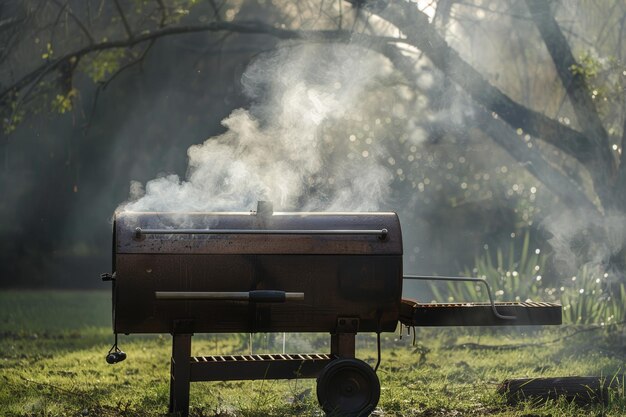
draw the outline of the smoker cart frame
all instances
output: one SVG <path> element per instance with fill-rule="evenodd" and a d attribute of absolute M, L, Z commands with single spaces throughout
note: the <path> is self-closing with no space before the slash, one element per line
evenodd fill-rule
<path fill-rule="evenodd" d="M 172 337 L 172 352 L 170 370 L 170 391 L 169 412 L 185 417 L 189 414 L 190 382 L 245 380 L 306 379 L 317 378 L 317 396 L 321 407 L 328 414 L 338 411 L 343 416 L 367 416 L 375 409 L 380 396 L 380 383 L 374 370 L 364 362 L 355 358 L 355 340 L 359 322 L 359 318 L 339 318 L 337 324 L 339 331 L 331 335 L 331 350 L 329 354 L 278 354 L 191 356 L 192 333 L 193 323 L 184 321 L 175 322 Z"/>

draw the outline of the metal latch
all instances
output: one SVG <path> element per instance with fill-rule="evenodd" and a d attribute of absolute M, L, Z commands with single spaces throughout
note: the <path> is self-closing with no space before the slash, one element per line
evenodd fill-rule
<path fill-rule="evenodd" d="M 113 273 L 104 273 L 100 275 L 100 277 L 103 282 L 110 281 L 115 281 L 116 277 L 114 276 L 116 275 L 115 272 Z"/>

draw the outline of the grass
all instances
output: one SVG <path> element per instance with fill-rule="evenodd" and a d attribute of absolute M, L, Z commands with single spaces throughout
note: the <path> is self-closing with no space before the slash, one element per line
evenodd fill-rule
<path fill-rule="evenodd" d="M 105 364 L 104 357 L 112 342 L 110 326 L 110 295 L 103 292 L 41 291 L 3 291 L 0 297 L 0 415 L 9 417 L 104 416 L 162 416 L 167 414 L 170 342 L 170 335 L 121 336 L 119 346 L 129 354 L 126 361 L 116 365 Z M 487 329 L 417 329 L 417 346 L 412 346 L 412 336 L 383 335 L 383 361 L 378 373 L 382 385 L 381 398 L 375 415 L 395 416 L 626 416 L 626 399 L 623 382 L 610 391 L 611 398 L 608 406 L 595 405 L 584 408 L 562 401 L 539 405 L 529 403 L 508 407 L 495 389 L 505 378 L 580 375 L 620 375 L 624 373 L 626 332 L 624 328 L 588 327 L 569 327 L 559 328 Z M 314 380 L 246 381 L 195 383 L 191 386 L 191 416 L 204 417 L 322 415 L 316 401 Z M 245 335 L 194 335 L 193 355 L 248 353 L 248 339 Z M 328 351 L 327 338 L 319 335 L 287 335 L 287 352 Z M 357 357 L 375 364 L 375 335 L 363 334 L 357 339 Z M 255 352 L 282 350 L 282 338 L 257 335 L 254 342 Z M 497 348 L 502 345 L 515 346 L 510 349 Z"/>

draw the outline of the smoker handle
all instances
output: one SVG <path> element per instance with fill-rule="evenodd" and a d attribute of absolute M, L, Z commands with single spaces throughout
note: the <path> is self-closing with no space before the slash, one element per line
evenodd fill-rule
<path fill-rule="evenodd" d="M 308 230 L 286 229 L 191 229 L 144 229 L 137 227 L 134 232 L 134 239 L 141 239 L 143 235 L 180 234 L 184 235 L 201 234 L 247 234 L 251 235 L 255 234 L 266 235 L 371 235 L 378 236 L 380 240 L 385 240 L 389 232 L 387 228 L 379 229 L 366 230 L 346 229 L 330 229 L 326 230 L 316 229 Z"/>
<path fill-rule="evenodd" d="M 300 301 L 304 300 L 304 293 L 300 292 L 289 292 L 274 290 L 254 290 L 247 292 L 199 292 L 155 291 L 155 298 L 162 300 L 197 300 L 220 301 L 243 301 L 265 303 L 280 303 L 288 301 Z"/>
<path fill-rule="evenodd" d="M 500 314 L 497 309 L 495 303 L 494 299 L 492 295 L 491 288 L 489 284 L 486 279 L 482 278 L 470 277 L 456 277 L 434 276 L 426 276 L 408 275 L 404 275 L 402 279 L 409 280 L 421 280 L 459 282 L 475 282 L 482 283 L 486 288 L 492 312 L 494 316 L 500 319 L 507 320 L 514 320 L 518 318 L 515 316 L 509 316 Z"/>

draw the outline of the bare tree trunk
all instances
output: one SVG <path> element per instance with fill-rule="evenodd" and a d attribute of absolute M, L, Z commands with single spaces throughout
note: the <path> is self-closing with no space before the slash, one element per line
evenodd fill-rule
<path fill-rule="evenodd" d="M 589 171 L 594 183 L 594 188 L 605 208 L 611 208 L 615 206 L 615 200 L 611 185 L 617 171 L 616 162 L 609 145 L 608 135 L 603 125 L 589 91 L 584 75 L 572 70 L 578 64 L 572 53 L 569 43 L 563 34 L 550 9 L 550 4 L 544 0 L 525 0 L 533 20 L 551 57 L 558 75 L 572 105 L 581 129 L 593 145 L 593 156 L 589 166 Z"/>

